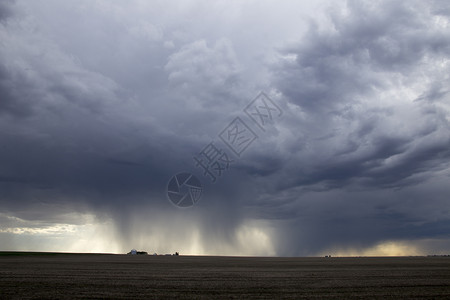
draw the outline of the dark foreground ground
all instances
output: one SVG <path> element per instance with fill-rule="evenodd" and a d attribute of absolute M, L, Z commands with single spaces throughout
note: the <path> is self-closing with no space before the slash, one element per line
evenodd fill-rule
<path fill-rule="evenodd" d="M 409 298 L 450 298 L 450 257 L 355 258 L 276 258 L 230 257 L 155 256 L 100 255 L 60 254 L 36 254 L 0 253 L 0 298 L 13 299 L 57 299 L 88 298 L 92 299 L 119 298 L 147 299 L 156 298 L 201 298 L 206 299 L 229 298 L 337 298 L 381 298 Z"/>

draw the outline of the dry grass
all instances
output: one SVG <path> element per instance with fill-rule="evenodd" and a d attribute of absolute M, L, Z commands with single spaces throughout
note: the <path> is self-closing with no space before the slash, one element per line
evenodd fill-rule
<path fill-rule="evenodd" d="M 229 298 L 340 298 L 409 298 L 450 298 L 450 257 L 353 258 L 277 258 L 231 257 L 153 256 L 46 254 L 33 255 L 25 254 L 6 255 L 0 255 L 0 298 L 17 299 L 60 299 L 87 298 L 94 299 L 117 298 L 199 298 L 206 299 Z"/>

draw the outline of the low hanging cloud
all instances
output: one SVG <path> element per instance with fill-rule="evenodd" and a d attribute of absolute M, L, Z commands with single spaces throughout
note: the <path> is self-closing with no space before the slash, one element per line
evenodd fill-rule
<path fill-rule="evenodd" d="M 89 251 L 89 236 L 99 240 L 95 251 L 127 251 L 130 247 L 160 252 L 177 251 L 194 254 L 304 255 L 359 253 L 399 253 L 409 245 L 417 252 L 442 252 L 448 243 L 450 226 L 448 196 L 450 144 L 448 73 L 450 66 L 449 6 L 446 2 L 354 1 L 311 4 L 262 2 L 259 7 L 233 2 L 188 1 L 178 8 L 157 0 L 151 5 L 137 1 L 133 6 L 103 1 L 47 2 L 41 5 L 9 0 L 0 5 L 0 140 L 0 249 L 50 249 L 35 238 L 45 234 L 45 243 L 52 243 L 52 234 L 64 237 L 58 249 L 69 251 Z M 214 184 L 192 160 L 211 141 L 224 150 L 228 150 L 217 135 L 238 115 L 251 124 L 242 109 L 263 89 L 284 113 L 265 133 L 255 126 L 258 138 L 241 157 L 234 156 L 229 170 Z M 166 198 L 167 182 L 175 173 L 189 171 L 200 178 L 205 188 L 202 200 L 190 209 L 176 209 Z M 432 241 L 433 247 L 424 247 L 424 241 Z"/>
<path fill-rule="evenodd" d="M 423 3 L 416 9 L 399 2 L 376 4 L 349 2 L 346 6 L 329 13 L 329 23 L 321 24 L 312 23 L 309 31 L 298 47 L 292 46 L 283 53 L 289 57 L 274 68 L 278 88 L 293 104 L 298 105 L 305 118 L 298 124 L 307 149 L 299 147 L 295 154 L 305 157 L 309 155 L 320 157 L 329 165 L 308 173 L 305 180 L 315 182 L 320 180 L 343 181 L 353 178 L 375 186 L 400 186 L 421 173 L 444 168 L 449 154 L 448 93 L 444 85 L 449 72 L 448 53 L 450 40 L 447 25 L 433 7 Z M 319 159 L 311 159 L 312 164 L 323 164 Z"/>
<path fill-rule="evenodd" d="M 290 142 L 290 167 L 285 167 L 277 176 L 280 188 L 288 196 L 281 206 L 288 206 L 290 211 L 303 210 L 306 201 L 313 208 L 313 212 L 294 217 L 294 229 L 287 236 L 299 234 L 311 249 L 348 243 L 356 246 L 367 245 L 375 240 L 408 238 L 412 239 L 434 234 L 445 238 L 449 227 L 448 204 L 443 203 L 442 191 L 429 188 L 437 181 L 441 183 L 448 180 L 448 163 L 450 154 L 449 99 L 447 84 L 449 70 L 449 56 L 450 36 L 448 32 L 448 16 L 442 15 L 442 10 L 435 8 L 446 4 L 439 2 L 435 6 L 420 2 L 415 6 L 399 2 L 380 2 L 374 3 L 349 1 L 343 6 L 329 10 L 323 23 L 312 21 L 308 32 L 298 45 L 291 45 L 282 51 L 283 59 L 272 68 L 276 86 L 295 108 L 301 118 L 291 118 L 289 128 L 298 128 L 295 142 Z M 420 210 L 435 205 L 436 212 L 430 220 L 405 211 L 403 203 L 412 203 Z M 332 206 L 336 214 L 329 211 L 321 206 Z M 297 242 L 290 242 L 292 250 L 296 248 Z M 355 201 L 364 201 L 364 206 L 356 205 Z M 312 199 L 320 200 L 320 204 L 308 201 Z M 391 207 L 393 214 L 383 213 Z M 417 194 L 409 192 L 418 189 Z M 419 193 L 423 189 L 429 193 Z"/>

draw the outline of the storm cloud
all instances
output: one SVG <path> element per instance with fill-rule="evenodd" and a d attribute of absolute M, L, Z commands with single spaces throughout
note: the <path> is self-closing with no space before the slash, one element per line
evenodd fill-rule
<path fill-rule="evenodd" d="M 449 29 L 450 5 L 445 1 L 353 1 L 305 3 L 290 1 L 228 2 L 187 1 L 173 5 L 160 1 L 135 1 L 132 5 L 105 1 L 32 2 L 4 1 L 0 8 L 0 250 L 38 250 L 124 252 L 134 247 L 151 252 L 179 252 L 187 254 L 226 254 L 233 255 L 412 254 L 443 253 L 448 250 L 450 226 L 449 181 L 450 136 L 449 115 L 450 33 Z M 200 179 L 205 189 L 199 203 L 188 209 L 177 208 L 167 200 L 167 182 L 178 172 L 190 172 Z M 218 135 L 237 116 L 252 127 L 258 138 L 238 157 L 231 152 Z M 214 183 L 192 159 L 211 142 L 227 153 L 233 162 Z M 264 131 L 254 124 L 243 109 L 263 90 L 283 113 Z"/>

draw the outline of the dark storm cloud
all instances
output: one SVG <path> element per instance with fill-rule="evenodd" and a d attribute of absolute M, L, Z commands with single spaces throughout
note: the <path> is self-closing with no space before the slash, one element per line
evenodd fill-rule
<path fill-rule="evenodd" d="M 0 22 L 6 19 L 14 14 L 13 8 L 14 0 L 5 0 L 0 3 Z"/>
<path fill-rule="evenodd" d="M 290 99 L 309 112 L 322 109 L 329 111 L 338 108 L 341 103 L 349 104 L 361 97 L 367 97 L 386 87 L 388 83 L 385 77 L 380 75 L 384 73 L 390 78 L 393 74 L 407 76 L 421 65 L 427 57 L 448 57 L 450 35 L 446 29 L 429 29 L 433 16 L 432 9 L 425 3 L 415 2 L 420 9 L 416 9 L 412 4 L 395 1 L 387 3 L 373 3 L 348 1 L 345 13 L 341 9 L 331 10 L 328 15 L 330 23 L 321 28 L 315 21 L 311 21 L 310 29 L 301 42 L 301 46 L 288 50 L 288 54 L 295 54 L 295 62 L 282 66 L 277 74 L 279 87 Z"/>
<path fill-rule="evenodd" d="M 445 174 L 450 156 L 450 133 L 448 121 L 448 64 L 441 64 L 449 59 L 450 35 L 447 27 L 436 25 L 438 21 L 448 22 L 448 16 L 443 13 L 444 2 L 440 2 L 434 7 L 426 3 L 378 2 L 348 1 L 344 7 L 335 6 L 327 12 L 327 22 L 311 21 L 310 29 L 296 46 L 290 46 L 282 53 L 286 58 L 273 68 L 273 78 L 278 88 L 289 102 L 299 106 L 297 118 L 288 117 L 285 124 L 292 130 L 295 141 L 287 141 L 284 167 L 263 182 L 275 183 L 275 189 L 265 186 L 264 191 L 251 207 L 259 207 L 264 218 L 290 219 L 288 227 L 282 226 L 283 235 L 278 242 L 286 255 L 297 255 L 296 249 L 302 249 L 309 254 L 334 245 L 347 244 L 356 247 L 369 247 L 378 241 L 440 237 L 448 238 L 448 214 L 440 214 L 437 221 L 406 210 L 404 206 L 395 213 L 376 213 L 371 205 L 388 199 L 392 202 L 405 202 L 414 201 L 417 212 L 434 202 L 437 210 L 448 210 L 447 204 L 440 208 L 442 192 L 427 188 L 427 183 Z M 429 192 L 412 195 L 394 190 L 417 186 Z M 415 91 L 408 95 L 405 90 Z"/>
<path fill-rule="evenodd" d="M 440 28 L 430 29 L 433 16 L 432 9 L 426 5 L 419 5 L 420 10 L 398 1 L 377 4 L 349 1 L 344 14 L 341 10 L 329 12 L 330 24 L 320 29 L 318 24 L 313 24 L 298 48 L 289 50 L 286 54 L 295 55 L 295 60 L 280 65 L 275 73 L 277 85 L 290 101 L 300 106 L 307 116 L 297 125 L 310 136 L 328 131 L 333 134 L 324 140 L 305 140 L 313 146 L 334 147 L 322 159 L 324 163 L 313 161 L 315 170 L 309 170 L 293 184 L 308 184 L 320 181 L 344 181 L 354 178 L 366 179 L 374 185 L 396 184 L 415 173 L 437 167 L 448 159 L 449 134 L 446 114 L 432 104 L 416 103 L 411 98 L 409 104 L 391 94 L 383 98 L 382 93 L 394 89 L 408 88 L 408 80 L 411 86 L 424 79 L 419 75 L 421 71 L 432 73 L 435 63 L 448 58 L 450 39 L 448 31 Z M 430 82 L 426 87 L 421 99 L 428 101 L 449 101 L 442 78 L 427 77 Z M 383 126 L 385 122 L 397 123 L 402 128 L 397 132 L 391 127 Z M 380 106 L 377 102 L 387 103 L 384 110 L 370 108 Z M 421 118 L 419 127 L 408 118 Z M 389 158 L 397 157 L 393 163 L 386 163 Z"/>
<path fill-rule="evenodd" d="M 28 98 L 29 100 L 29 95 L 23 94 L 18 88 L 18 84 L 17 79 L 25 85 L 27 83 L 16 77 L 22 77 L 18 74 L 14 76 L 3 63 L 0 67 L 0 92 L 2 95 L 2 99 L 0 103 L 0 113 L 7 113 L 19 116 L 23 116 L 29 114 L 30 108 L 25 105 Z"/>
<path fill-rule="evenodd" d="M 444 23 L 449 21 L 447 3 L 351 2 L 336 4 L 311 23 L 302 38 L 283 33 L 293 28 L 274 22 L 275 30 L 260 20 L 267 33 L 259 33 L 255 15 L 238 6 L 215 6 L 204 21 L 194 21 L 197 10 L 170 8 L 126 7 L 116 4 L 82 2 L 65 6 L 56 1 L 28 6 L 19 1 L 23 14 L 17 17 L 0 5 L 0 18 L 14 17 L 15 21 L 0 24 L 0 90 L 0 201 L 3 224 L 29 224 L 29 220 L 78 224 L 70 212 L 93 213 L 100 219 L 111 219 L 122 248 L 137 243 L 176 245 L 196 241 L 201 247 L 200 253 L 217 253 L 228 244 L 233 245 L 251 220 L 271 222 L 266 229 L 278 255 L 312 255 L 336 245 L 368 247 L 387 239 L 443 238 L 448 227 L 448 216 L 436 210 L 450 211 L 443 197 L 448 190 L 440 176 L 447 176 L 450 142 L 448 119 L 448 59 L 450 36 Z M 216 135 L 254 98 L 261 87 L 281 106 L 284 114 L 268 132 L 258 131 L 259 138 L 213 185 L 191 158 L 213 140 L 226 150 Z M 166 185 L 171 176 L 182 171 L 194 172 L 202 180 L 205 190 L 201 202 L 191 210 L 177 210 L 166 198 Z M 186 6 L 200 8 L 198 2 Z M 291 11 L 288 4 L 281 12 Z M 230 16 L 221 14 L 225 7 Z M 251 28 L 252 35 L 241 28 Z"/>
<path fill-rule="evenodd" d="M 110 70 L 111 65 L 100 66 L 89 55 L 99 56 L 99 62 L 103 63 L 98 51 L 98 41 L 93 41 L 84 49 L 70 48 L 74 53 L 68 54 L 64 51 L 67 46 L 50 39 L 32 24 L 27 27 L 14 24 L 6 27 L 2 33 L 12 46 L 2 48 L 1 62 L 6 66 L 2 75 L 2 88 L 8 97 L 2 99 L 1 135 L 3 143 L 0 149 L 0 197 L 3 211 L 26 220 L 37 220 L 36 211 L 43 220 L 64 221 L 66 212 L 92 212 L 99 217 L 113 218 L 121 244 L 128 245 L 149 232 L 133 235 L 134 222 L 150 222 L 151 226 L 173 228 L 165 235 L 178 240 L 183 234 L 178 228 L 190 229 L 179 222 L 190 222 L 171 206 L 165 195 L 167 182 L 177 172 L 195 169 L 192 158 L 193 153 L 200 151 L 223 125 L 212 126 L 213 122 L 219 123 L 218 113 L 210 107 L 203 109 L 200 104 L 208 100 L 218 103 L 227 98 L 227 86 L 232 83 L 235 72 L 233 51 L 229 42 L 223 40 L 208 45 L 205 41 L 190 42 L 176 50 L 167 50 L 161 43 L 154 49 L 162 58 L 157 63 L 166 68 L 155 68 L 152 53 L 146 53 L 137 60 L 114 48 L 113 53 L 131 64 L 120 69 L 139 81 L 135 82 Z M 209 213 L 190 216 L 204 232 L 219 233 L 228 236 L 240 222 L 239 212 L 231 199 L 238 199 L 237 189 L 219 187 L 205 195 L 211 202 L 209 209 L 222 212 L 223 216 L 209 217 Z M 149 92 L 148 86 L 160 77 L 165 78 L 159 90 Z M 140 46 L 133 40 L 126 44 L 132 49 L 146 46 L 148 41 L 144 40 Z M 90 40 L 89 33 L 103 31 L 101 26 L 88 31 L 84 39 Z M 179 219 L 166 226 L 162 223 L 171 217 Z M 165 213 L 167 217 L 160 221 L 160 215 Z M 149 65 L 142 69 L 143 62 Z M 210 245 L 214 250 L 219 246 Z M 112 54 L 104 53 L 105 58 Z M 119 67 L 123 60 L 118 60 Z"/>

